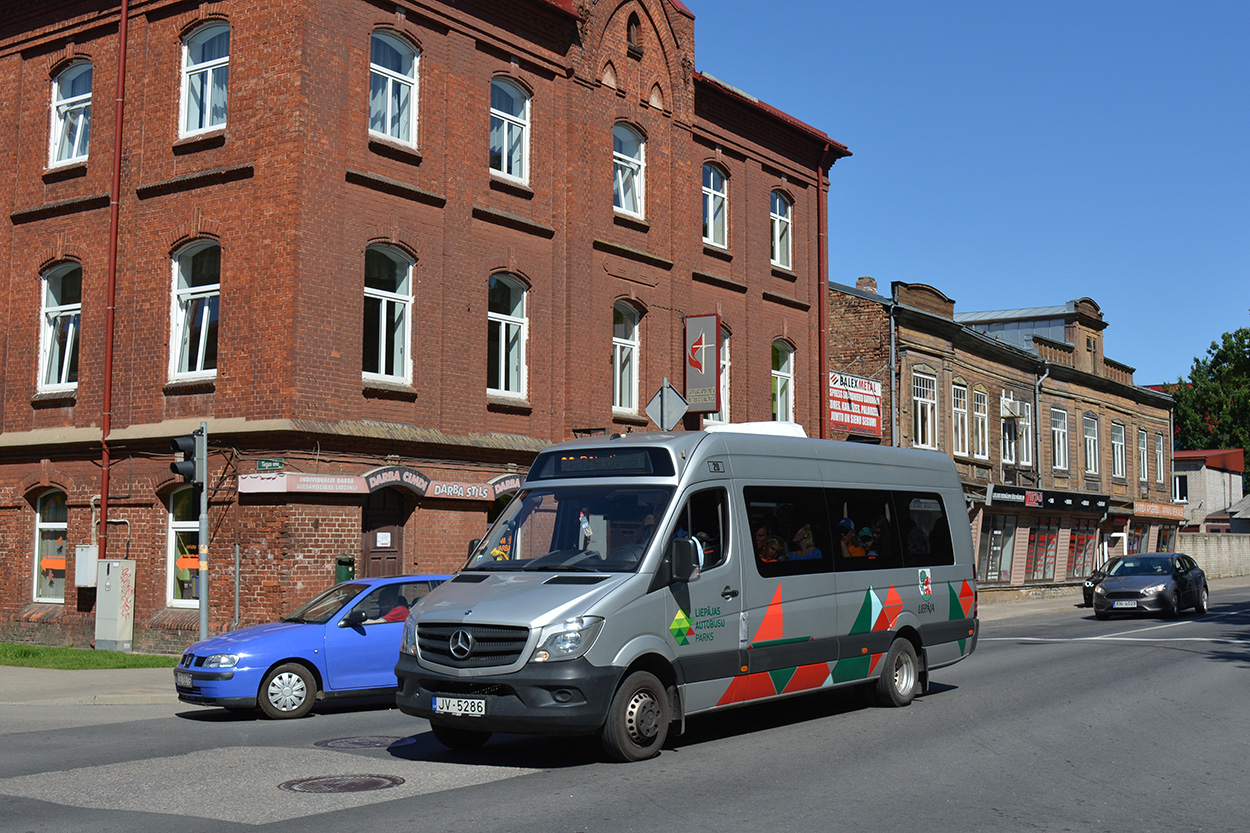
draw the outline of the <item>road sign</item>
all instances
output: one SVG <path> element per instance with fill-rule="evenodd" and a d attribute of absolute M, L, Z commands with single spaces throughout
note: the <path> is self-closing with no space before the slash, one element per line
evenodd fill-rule
<path fill-rule="evenodd" d="M 650 401 L 645 410 L 648 416 L 664 431 L 669 431 L 679 423 L 688 410 L 688 402 L 669 382 L 665 376 L 663 384 L 659 391 Z"/>
<path fill-rule="evenodd" d="M 284 458 L 262 458 L 257 460 L 257 471 L 273 471 L 283 469 L 285 464 Z"/>

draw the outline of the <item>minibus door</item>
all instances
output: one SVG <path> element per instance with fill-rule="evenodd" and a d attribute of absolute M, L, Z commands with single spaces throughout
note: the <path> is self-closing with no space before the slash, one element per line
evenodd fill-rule
<path fill-rule="evenodd" d="M 729 496 L 726 488 L 712 487 L 689 494 L 674 526 L 669 533 L 670 539 L 693 536 L 700 542 L 702 565 L 693 581 L 673 583 L 668 589 L 669 632 L 675 643 L 675 650 L 685 686 L 685 711 L 691 713 L 743 699 L 735 683 L 746 663 L 741 640 L 743 601 L 741 567 L 744 559 L 734 550 L 729 521 Z"/>

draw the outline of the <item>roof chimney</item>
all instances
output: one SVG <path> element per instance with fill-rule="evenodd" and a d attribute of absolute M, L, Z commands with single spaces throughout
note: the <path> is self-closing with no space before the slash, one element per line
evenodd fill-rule
<path fill-rule="evenodd" d="M 862 276 L 857 279 L 856 285 L 856 289 L 869 292 L 876 294 L 878 291 L 877 283 L 874 278 L 866 276 Z"/>

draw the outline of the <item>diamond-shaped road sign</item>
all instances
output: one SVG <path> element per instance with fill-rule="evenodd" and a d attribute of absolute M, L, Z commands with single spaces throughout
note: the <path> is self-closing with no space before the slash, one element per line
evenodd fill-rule
<path fill-rule="evenodd" d="M 669 382 L 666 376 L 664 382 L 658 393 L 650 400 L 645 410 L 647 415 L 664 431 L 669 431 L 678 424 L 686 413 L 689 407 L 687 400 Z"/>

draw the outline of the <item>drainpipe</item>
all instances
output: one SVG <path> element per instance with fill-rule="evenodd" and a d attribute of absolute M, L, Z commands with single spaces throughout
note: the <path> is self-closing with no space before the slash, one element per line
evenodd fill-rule
<path fill-rule="evenodd" d="M 1042 467 L 1040 451 L 1041 445 L 1041 426 L 1040 393 L 1041 385 L 1048 377 L 1050 373 L 1049 363 L 1043 362 L 1045 371 L 1035 384 L 1034 409 L 1034 453 L 1033 457 L 1037 472 L 1036 485 L 1041 488 Z"/>
<path fill-rule="evenodd" d="M 898 371 L 897 364 L 897 355 L 896 310 L 897 302 L 893 289 L 888 306 L 889 310 L 890 338 L 890 368 L 891 434 L 891 446 L 899 447 L 899 436 L 897 388 Z"/>
<path fill-rule="evenodd" d="M 827 197 L 828 191 L 824 174 L 825 166 L 830 150 L 830 144 L 826 143 L 817 167 L 818 189 L 818 269 L 819 281 L 818 304 L 818 319 L 819 341 L 818 359 L 820 370 L 818 385 L 822 394 L 818 396 L 819 434 L 820 439 L 826 439 L 828 418 L 826 411 L 828 381 L 827 352 L 827 341 L 828 337 L 826 316 L 828 299 L 827 226 Z"/>
<path fill-rule="evenodd" d="M 105 560 L 107 551 L 107 541 L 110 453 L 108 442 L 111 429 L 113 350 L 117 255 L 119 228 L 119 207 L 121 183 L 121 160 L 123 145 L 123 124 L 129 0 L 121 0 L 119 31 L 119 51 L 111 192 L 110 197 L 110 220 L 105 331 L 102 423 L 101 494 L 99 560 Z"/>

